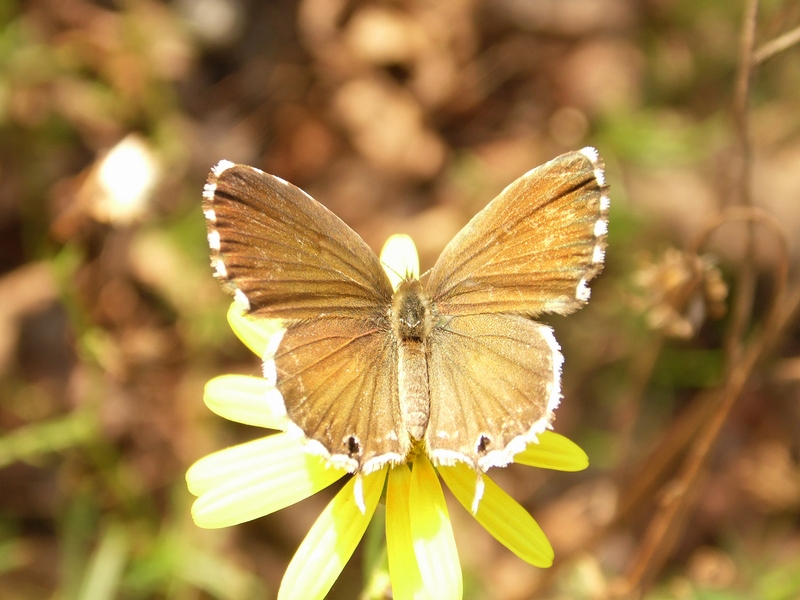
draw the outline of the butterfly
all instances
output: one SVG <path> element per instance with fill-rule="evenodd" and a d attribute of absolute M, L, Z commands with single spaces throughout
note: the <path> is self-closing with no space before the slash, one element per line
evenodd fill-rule
<path fill-rule="evenodd" d="M 280 327 L 264 355 L 263 375 L 279 389 L 290 422 L 302 431 L 311 448 L 347 471 L 366 473 L 408 460 L 412 452 L 425 452 L 437 465 L 463 462 L 480 471 L 507 464 L 551 424 L 561 397 L 560 377 L 563 358 L 551 328 L 533 319 L 544 313 L 569 314 L 586 304 L 591 293 L 587 283 L 603 269 L 610 200 L 602 161 L 594 147 L 560 156 L 531 170 L 505 188 L 451 240 L 423 281 L 406 275 L 395 290 L 377 256 L 359 236 L 338 217 L 298 187 L 255 168 L 222 160 L 212 169 L 202 194 L 213 273 L 253 319 L 279 319 Z"/>

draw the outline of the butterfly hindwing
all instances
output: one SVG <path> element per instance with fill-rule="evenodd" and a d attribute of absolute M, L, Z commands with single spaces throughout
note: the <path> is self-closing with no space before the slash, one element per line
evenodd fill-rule
<path fill-rule="evenodd" d="M 321 445 L 334 463 L 351 471 L 362 470 L 369 472 L 389 462 L 399 463 L 407 456 L 411 443 L 403 421 L 398 393 L 397 346 L 388 330 L 379 319 L 371 320 L 344 318 L 304 320 L 291 326 L 282 337 L 274 356 L 274 374 L 289 417 L 308 437 Z M 264 371 L 272 371 L 268 356 Z"/>
<path fill-rule="evenodd" d="M 504 466 L 539 433 L 548 427 L 560 398 L 560 369 L 563 360 L 551 328 L 518 315 L 485 314 L 453 317 L 436 328 L 430 335 L 428 370 L 430 385 L 430 414 L 425 441 L 428 452 L 437 463 L 466 462 L 484 471 L 493 466 Z"/>

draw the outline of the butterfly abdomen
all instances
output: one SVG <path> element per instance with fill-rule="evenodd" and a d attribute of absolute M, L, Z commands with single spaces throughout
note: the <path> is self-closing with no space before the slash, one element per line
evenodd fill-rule
<path fill-rule="evenodd" d="M 403 422 L 406 430 L 414 440 L 423 440 L 427 428 L 430 412 L 430 393 L 428 381 L 427 354 L 423 343 L 415 340 L 405 340 L 400 343 L 398 355 L 398 383 Z"/>

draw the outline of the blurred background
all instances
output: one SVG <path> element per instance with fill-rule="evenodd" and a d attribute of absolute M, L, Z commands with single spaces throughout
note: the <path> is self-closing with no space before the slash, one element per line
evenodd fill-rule
<path fill-rule="evenodd" d="M 800 5 L 797 1 L 663 0 L 4 0 L 0 5 L 0 596 L 4 599 L 273 598 L 291 555 L 336 489 L 254 522 L 226 530 L 202 531 L 192 523 L 184 473 L 195 460 L 214 450 L 264 435 L 210 414 L 202 400 L 204 382 L 223 373 L 260 374 L 260 362 L 233 337 L 224 318 L 229 301 L 211 276 L 200 195 L 209 168 L 223 158 L 256 166 L 301 186 L 351 225 L 377 252 L 390 233 L 408 232 L 417 242 L 424 271 L 466 221 L 514 178 L 565 151 L 595 144 L 606 163 L 613 201 L 606 270 L 593 284 L 590 305 L 569 318 L 549 318 L 565 351 L 564 396 L 554 427 L 586 449 L 592 465 L 582 473 L 557 473 L 512 466 L 491 475 L 537 518 L 555 548 L 556 566 L 546 571 L 529 566 L 497 543 L 455 502 L 450 506 L 469 599 L 800 599 L 800 339 L 795 318 L 800 225 L 800 49 L 797 45 Z M 331 598 L 387 598 L 371 578 L 377 531 L 370 532 L 331 593 Z M 739 58 L 756 49 L 750 77 Z"/>

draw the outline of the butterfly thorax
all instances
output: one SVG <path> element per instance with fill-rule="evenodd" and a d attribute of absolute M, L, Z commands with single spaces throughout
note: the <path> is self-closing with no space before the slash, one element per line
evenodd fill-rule
<path fill-rule="evenodd" d="M 423 440 L 430 413 L 430 398 L 427 362 L 427 342 L 435 321 L 434 309 L 429 297 L 418 280 L 403 280 L 393 295 L 391 322 L 398 350 L 398 385 L 404 424 L 406 429 L 414 440 Z"/>
<path fill-rule="evenodd" d="M 421 342 L 425 341 L 433 327 L 434 318 L 430 299 L 424 290 L 419 280 L 414 279 L 402 281 L 393 295 L 392 310 L 392 325 L 397 340 L 409 340 Z"/>

